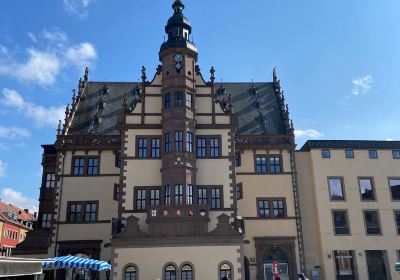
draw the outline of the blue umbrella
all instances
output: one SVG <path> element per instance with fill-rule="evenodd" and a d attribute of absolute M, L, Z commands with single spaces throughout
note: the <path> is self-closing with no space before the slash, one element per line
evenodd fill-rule
<path fill-rule="evenodd" d="M 88 259 L 67 255 L 69 256 L 64 256 L 52 258 L 46 260 L 42 262 L 42 267 L 45 269 L 58 268 L 77 269 L 96 270 L 94 271 L 107 270 L 111 270 L 111 265 L 106 262 L 92 259 Z"/>

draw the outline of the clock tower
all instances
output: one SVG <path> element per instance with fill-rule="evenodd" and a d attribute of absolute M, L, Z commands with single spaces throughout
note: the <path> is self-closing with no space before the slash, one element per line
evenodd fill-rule
<path fill-rule="evenodd" d="M 176 0 L 172 6 L 174 13 L 168 21 L 165 30 L 168 35 L 168 40 L 162 44 L 159 55 L 160 60 L 162 64 L 162 95 L 163 99 L 162 118 L 162 127 L 164 139 L 164 154 L 162 160 L 162 182 L 165 189 L 165 194 L 170 197 L 170 203 L 176 205 L 193 204 L 194 193 L 194 189 L 196 185 L 196 157 L 194 149 L 195 131 L 195 98 L 196 94 L 195 71 L 195 66 L 197 59 L 197 50 L 195 46 L 189 39 L 192 29 L 190 23 L 183 13 L 184 5 L 180 0 Z"/>

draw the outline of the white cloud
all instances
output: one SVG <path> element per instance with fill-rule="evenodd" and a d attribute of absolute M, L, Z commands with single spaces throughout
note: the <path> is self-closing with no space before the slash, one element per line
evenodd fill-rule
<path fill-rule="evenodd" d="M 296 129 L 295 132 L 295 136 L 298 137 L 304 137 L 314 139 L 322 138 L 324 137 L 324 133 L 318 131 L 314 129 L 308 129 L 304 130 Z"/>
<path fill-rule="evenodd" d="M 25 138 L 26 138 L 31 136 L 31 133 L 27 130 L 23 128 L 13 127 L 6 127 L 0 126 L 0 138 L 10 139 Z"/>
<path fill-rule="evenodd" d="M 85 42 L 78 45 L 73 46 L 67 49 L 65 56 L 66 60 L 73 65 L 75 65 L 81 69 L 86 66 L 92 65 L 90 64 L 97 59 L 97 54 L 95 49 L 93 45 L 89 43 Z"/>
<path fill-rule="evenodd" d="M 53 53 L 40 51 L 33 48 L 28 48 L 27 51 L 28 57 L 26 61 L 22 63 L 16 62 L 11 56 L 5 57 L 4 55 L 2 60 L 0 57 L 0 75 L 3 75 L 11 77 L 21 81 L 32 82 L 36 83 L 43 86 L 48 86 L 54 83 L 57 76 L 60 70 L 61 66 L 60 58 Z"/>
<path fill-rule="evenodd" d="M 51 31 L 45 30 L 38 35 L 27 33 L 34 43 L 40 42 L 44 44 L 44 49 L 40 50 L 35 47 L 26 48 L 26 58 L 23 60 L 16 59 L 15 56 L 6 46 L 0 45 L 0 75 L 7 76 L 25 82 L 37 84 L 44 87 L 48 87 L 54 84 L 62 69 L 73 67 L 82 72 L 84 66 L 88 66 L 92 67 L 97 59 L 97 55 L 95 47 L 91 43 L 86 42 L 75 44 L 71 44 L 66 33 L 62 32 L 58 28 Z"/>
<path fill-rule="evenodd" d="M 372 87 L 372 83 L 374 82 L 374 78 L 370 75 L 369 74 L 367 75 L 359 78 L 352 81 L 353 85 L 352 94 L 355 96 L 357 96 L 361 94 L 366 94 Z"/>
<path fill-rule="evenodd" d="M 4 177 L 6 174 L 6 165 L 1 159 L 0 161 L 0 177 Z"/>
<path fill-rule="evenodd" d="M 5 107 L 12 108 L 16 109 L 23 113 L 27 117 L 33 120 L 37 126 L 44 127 L 42 126 L 49 125 L 53 126 L 57 125 L 58 121 L 63 119 L 65 114 L 64 107 L 55 107 L 53 106 L 49 107 L 45 107 L 41 105 L 37 105 L 32 102 L 27 101 L 16 91 L 5 88 L 2 90 L 3 96 L 2 103 Z"/>
<path fill-rule="evenodd" d="M 386 141 L 395 141 L 395 139 L 391 138 L 387 138 Z"/>
<path fill-rule="evenodd" d="M 35 199 L 24 196 L 21 192 L 16 191 L 11 188 L 3 188 L 1 191 L 1 199 L 4 203 L 11 204 L 24 209 L 28 209 L 32 212 L 37 212 L 38 210 L 38 201 Z"/>
<path fill-rule="evenodd" d="M 93 2 L 95 1 L 93 0 L 63 0 L 64 9 L 71 15 L 77 16 L 81 19 L 82 19 L 86 18 L 88 14 L 87 11 L 88 6 Z"/>

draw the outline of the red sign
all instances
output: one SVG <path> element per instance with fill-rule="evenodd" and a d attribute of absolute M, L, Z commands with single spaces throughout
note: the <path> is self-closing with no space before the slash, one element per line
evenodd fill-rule
<path fill-rule="evenodd" d="M 276 280 L 276 279 L 280 279 L 279 265 L 279 261 L 273 261 L 272 264 L 272 269 L 273 279 Z"/>

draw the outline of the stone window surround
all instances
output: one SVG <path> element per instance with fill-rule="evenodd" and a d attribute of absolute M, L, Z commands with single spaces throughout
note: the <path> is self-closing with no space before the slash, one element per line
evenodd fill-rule
<path fill-rule="evenodd" d="M 125 273 L 126 269 L 130 267 L 134 267 L 136 271 L 135 270 L 136 274 L 136 278 L 137 280 L 140 279 L 139 276 L 139 270 L 137 265 L 133 263 L 129 263 L 125 265 L 122 270 L 122 276 L 121 280 L 125 280 Z"/>
<path fill-rule="evenodd" d="M 93 223 L 98 221 L 99 203 L 98 199 L 97 201 L 93 200 L 94 201 L 67 201 L 67 212 L 66 219 L 67 223 L 75 224 L 76 223 L 81 223 L 88 224 Z M 85 212 L 86 204 L 96 204 L 96 213 L 95 220 L 93 221 L 85 221 Z M 81 205 L 80 216 L 81 214 L 81 219 L 78 221 L 70 221 L 70 205 L 72 205 L 73 204 L 79 204 Z"/>
<path fill-rule="evenodd" d="M 222 157 L 222 139 L 221 135 L 196 135 L 193 150 L 195 152 L 197 159 L 211 159 L 218 158 Z M 202 138 L 206 139 L 206 143 L 205 147 L 206 151 L 205 156 L 203 156 L 199 157 L 197 151 L 197 142 L 199 138 Z M 211 156 L 211 139 L 214 139 L 212 138 L 217 138 L 219 143 L 218 152 L 218 156 Z"/>
<path fill-rule="evenodd" d="M 376 194 L 376 190 L 375 186 L 374 177 L 370 176 L 360 176 L 358 177 L 357 178 L 359 188 L 360 200 L 360 201 L 365 202 L 376 202 L 377 200 Z M 371 183 L 371 186 L 373 195 L 373 199 L 364 199 L 362 198 L 361 187 L 360 181 L 363 180 L 367 180 L 369 179 Z"/>
<path fill-rule="evenodd" d="M 365 230 L 365 234 L 368 236 L 382 236 L 383 234 L 381 222 L 380 214 L 378 209 L 364 209 L 362 210 L 363 216 L 364 226 Z M 366 211 L 367 212 L 375 212 L 377 213 L 378 225 L 380 233 L 368 233 L 367 230 L 367 224 L 365 216 Z"/>
<path fill-rule="evenodd" d="M 351 236 L 351 231 L 349 217 L 348 210 L 346 209 L 331 209 L 331 213 L 333 230 L 333 235 L 336 236 Z M 346 227 L 348 231 L 349 232 L 344 234 L 338 233 L 336 233 L 336 229 L 335 222 L 334 214 L 338 212 L 344 212 L 345 216 Z"/>
<path fill-rule="evenodd" d="M 346 200 L 345 186 L 344 181 L 344 177 L 342 176 L 328 176 L 327 179 L 327 183 L 329 195 L 329 200 L 332 202 L 345 202 Z M 330 183 L 329 183 L 331 179 L 339 179 L 341 183 L 341 189 L 343 198 L 341 199 L 332 199 L 332 196 L 330 188 Z"/>
<path fill-rule="evenodd" d="M 270 220 L 286 218 L 287 216 L 287 209 L 286 198 L 284 197 L 257 197 L 256 200 L 257 206 L 256 204 L 257 210 L 257 217 L 261 219 L 272 219 Z M 273 201 L 283 201 L 284 215 L 282 216 L 273 216 L 273 212 L 274 208 L 273 205 Z M 269 213 L 269 217 L 263 217 L 260 215 L 259 206 L 259 201 L 268 201 Z"/>
<path fill-rule="evenodd" d="M 71 165 L 71 169 L 70 174 L 75 177 L 89 176 L 89 177 L 101 175 L 101 156 L 99 155 L 75 155 L 77 156 L 72 156 Z M 96 158 L 98 161 L 97 174 L 91 174 L 93 175 L 88 174 L 88 159 L 90 158 Z M 84 164 L 83 169 L 84 167 L 84 173 L 75 175 L 74 172 L 74 165 L 75 159 L 79 159 L 80 158 L 84 159 Z"/>
<path fill-rule="evenodd" d="M 253 161 L 254 165 L 254 172 L 257 174 L 277 174 L 284 173 L 283 164 L 283 158 L 281 154 L 255 154 L 253 155 L 254 159 Z M 270 158 L 274 158 L 277 157 L 279 158 L 280 168 L 280 172 L 270 172 Z M 265 173 L 256 171 L 256 159 L 259 158 L 265 158 L 266 160 L 266 171 Z"/>
<path fill-rule="evenodd" d="M 162 137 L 159 135 L 136 135 L 135 142 L 135 159 L 142 159 L 140 160 L 147 159 L 160 159 L 162 154 Z M 139 139 L 146 139 L 147 143 L 146 150 L 146 157 L 139 157 Z M 152 139 L 153 139 L 155 138 L 159 139 L 159 157 L 152 157 Z"/>
<path fill-rule="evenodd" d="M 207 200 L 209 207 L 209 211 L 222 211 L 224 208 L 224 190 L 222 185 L 217 185 L 213 186 L 207 185 L 198 185 L 196 186 L 192 185 L 193 189 L 193 204 L 197 204 L 198 194 L 198 189 L 203 188 L 207 189 Z M 147 212 L 147 209 L 143 210 L 137 210 L 137 191 L 144 189 L 146 190 L 146 208 L 151 206 L 150 203 L 150 189 L 156 189 L 160 190 L 160 205 L 165 205 L 165 198 L 164 187 L 158 186 L 134 186 L 134 195 L 133 206 L 134 212 L 142 213 Z M 220 208 L 211 208 L 211 189 L 215 188 L 220 189 Z M 174 200 L 175 202 L 175 190 L 174 192 L 175 185 L 171 186 L 171 192 L 170 196 L 171 204 L 169 205 L 175 205 Z M 187 198 L 186 185 L 183 192 L 183 205 L 187 205 Z"/>

